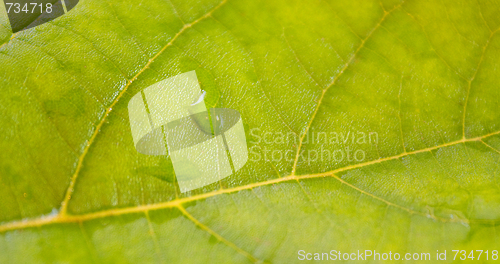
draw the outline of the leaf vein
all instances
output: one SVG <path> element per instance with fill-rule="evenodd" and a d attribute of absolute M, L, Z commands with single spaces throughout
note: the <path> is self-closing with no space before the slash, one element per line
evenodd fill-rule
<path fill-rule="evenodd" d="M 80 155 L 78 163 L 74 173 L 71 178 L 69 186 L 66 192 L 65 197 L 61 204 L 60 214 L 64 216 L 67 212 L 67 207 L 72 194 L 74 190 L 76 180 L 83 165 L 83 161 L 87 154 L 90 147 L 93 143 L 98 134 L 105 122 L 113 107 L 125 93 L 132 83 L 139 78 L 140 75 L 149 68 L 152 63 L 169 47 L 170 47 L 177 38 L 185 31 L 202 20 L 210 16 L 213 12 L 219 8 L 227 2 L 227 0 L 223 0 L 221 3 L 207 13 L 196 20 L 189 24 L 185 24 L 181 29 L 156 55 L 152 57 L 142 69 L 131 79 L 127 83 L 120 92 L 115 99 L 106 110 L 101 120 L 98 125 L 97 125 L 93 134 L 89 140 L 82 154 Z"/>
<path fill-rule="evenodd" d="M 350 65 L 359 52 L 364 46 L 367 40 L 372 36 L 373 32 L 377 30 L 385 19 L 396 9 L 400 7 L 404 3 L 401 3 L 388 12 L 385 12 L 381 19 L 378 23 L 368 34 L 365 39 L 362 40 L 361 43 L 349 60 L 342 69 L 332 81 L 326 88 L 322 90 L 322 94 L 321 94 L 316 108 L 304 132 L 299 140 L 299 144 L 292 169 L 292 175 L 296 175 L 295 174 L 297 167 L 298 159 L 299 159 L 303 141 L 309 130 L 317 114 L 326 93 L 330 87 L 334 85 L 339 78 Z"/>
<path fill-rule="evenodd" d="M 500 135 L 500 130 L 480 137 L 455 141 L 428 148 L 405 153 L 398 155 L 384 158 L 336 169 L 331 171 L 313 174 L 301 175 L 290 175 L 288 176 L 231 188 L 224 189 L 220 189 L 216 191 L 173 200 L 167 202 L 130 207 L 110 209 L 81 215 L 62 215 L 60 214 L 50 217 L 43 216 L 38 218 L 9 222 L 0 225 L 0 233 L 12 230 L 46 225 L 58 223 L 72 223 L 80 221 L 84 221 L 111 216 L 113 216 L 162 209 L 173 208 L 189 202 L 197 201 L 223 194 L 227 194 L 234 193 L 245 190 L 250 190 L 257 187 L 266 186 L 283 182 L 328 177 L 340 172 L 364 167 L 375 164 L 381 163 L 386 161 L 395 160 L 411 155 L 432 151 L 440 148 L 447 147 L 467 142 L 476 142 L 495 135 Z M 444 219 L 440 219 L 448 222 L 459 221 L 459 219 Z M 479 219 L 477 220 L 466 220 L 469 222 L 476 222 L 481 223 L 484 221 Z"/>
<path fill-rule="evenodd" d="M 191 221 L 197 226 L 211 235 L 217 238 L 217 239 L 236 251 L 240 254 L 246 257 L 251 261 L 255 263 L 259 262 L 260 263 L 262 262 L 249 253 L 239 247 L 233 243 L 226 239 L 216 232 L 207 226 L 205 225 L 195 218 L 180 205 L 176 207 L 185 217 Z"/>

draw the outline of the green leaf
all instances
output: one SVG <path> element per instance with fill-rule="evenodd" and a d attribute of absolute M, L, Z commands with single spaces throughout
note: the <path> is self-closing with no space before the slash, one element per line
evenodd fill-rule
<path fill-rule="evenodd" d="M 428 253 L 435 262 L 437 252 L 447 251 L 447 261 L 453 261 L 453 250 L 489 250 L 490 257 L 500 246 L 496 227 L 500 221 L 499 163 L 500 159 L 500 4 L 496 1 L 368 0 L 316 1 L 148 0 L 84 0 L 67 14 L 45 24 L 12 35 L 5 16 L 0 21 L 0 90 L 0 263 L 138 263 L 191 263 L 298 262 L 302 254 L 375 250 L 380 253 Z M 210 105 L 238 110 L 245 124 L 251 160 L 238 172 L 217 183 L 183 194 L 179 193 L 170 159 L 164 156 L 145 156 L 135 150 L 128 120 L 127 103 L 139 91 L 163 79 L 195 69 Z"/>

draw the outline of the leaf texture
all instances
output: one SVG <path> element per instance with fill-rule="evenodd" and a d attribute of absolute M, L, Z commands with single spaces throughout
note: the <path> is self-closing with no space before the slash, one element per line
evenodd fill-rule
<path fill-rule="evenodd" d="M 0 19 L 0 90 L 0 263 L 138 263 L 239 263 L 252 262 L 291 263 L 299 261 L 297 251 L 314 252 L 373 250 L 381 252 L 432 252 L 449 250 L 499 250 L 496 228 L 500 219 L 499 165 L 500 157 L 500 3 L 496 1 L 394 1 L 329 1 L 151 0 L 140 2 L 128 0 L 83 0 L 67 14 L 37 27 L 12 34 L 6 16 Z M 135 151 L 128 121 L 127 102 L 139 91 L 163 79 L 194 69 L 213 106 L 236 109 L 244 120 L 248 144 L 254 156 L 240 171 L 219 182 L 181 195 L 178 189 L 171 161 L 167 156 L 146 156 Z M 310 156 L 349 150 L 361 150 L 364 158 L 321 159 Z M 361 140 L 362 135 L 377 135 L 376 139 Z M 343 135 L 337 142 L 333 135 Z"/>

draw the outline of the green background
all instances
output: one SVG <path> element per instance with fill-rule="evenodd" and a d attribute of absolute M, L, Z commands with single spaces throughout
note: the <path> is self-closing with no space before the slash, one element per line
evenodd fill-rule
<path fill-rule="evenodd" d="M 437 0 L 377 1 L 364 0 L 284 1 L 84 0 L 70 12 L 49 23 L 12 35 L 5 14 L 0 22 L 0 208 L 0 263 L 231 263 L 260 262 L 285 263 L 298 262 L 298 251 L 315 252 L 373 250 L 380 252 L 430 252 L 434 261 L 436 250 L 448 252 L 448 262 L 453 262 L 452 250 L 499 250 L 500 190 L 498 183 L 500 151 L 500 3 L 496 1 Z M 239 172 L 215 184 L 184 194 L 179 194 L 170 158 L 140 155 L 134 148 L 128 118 L 127 103 L 135 93 L 163 79 L 195 69 L 210 105 L 235 109 L 243 115 L 249 147 L 294 153 L 292 159 L 249 161 Z M 307 132 L 378 133 L 376 145 L 348 141 L 337 144 L 305 141 Z M 303 151 L 319 151 L 323 148 L 332 151 L 348 148 L 365 150 L 364 161 L 295 159 Z M 292 134 L 292 139 L 280 143 L 259 141 L 249 131 L 257 127 L 262 134 Z"/>

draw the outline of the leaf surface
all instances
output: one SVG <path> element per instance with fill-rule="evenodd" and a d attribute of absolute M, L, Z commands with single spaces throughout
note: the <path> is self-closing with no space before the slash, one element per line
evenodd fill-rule
<path fill-rule="evenodd" d="M 367 249 L 379 252 L 430 253 L 435 261 L 435 250 L 498 250 L 496 227 L 500 218 L 498 171 L 500 156 L 500 63 L 500 4 L 495 1 L 311 1 L 177 1 L 85 0 L 64 16 L 43 25 L 12 35 L 5 17 L 0 20 L 0 86 L 3 92 L 0 101 L 0 263 L 103 262 L 221 263 L 258 262 L 288 263 L 298 261 L 298 251 L 328 253 L 332 250 L 349 253 Z M 163 79 L 194 69 L 211 105 L 239 110 L 244 121 L 251 160 L 239 171 L 218 183 L 184 194 L 179 193 L 169 157 L 141 155 L 134 149 L 126 104 L 139 91 Z"/>

